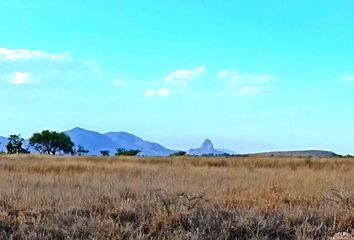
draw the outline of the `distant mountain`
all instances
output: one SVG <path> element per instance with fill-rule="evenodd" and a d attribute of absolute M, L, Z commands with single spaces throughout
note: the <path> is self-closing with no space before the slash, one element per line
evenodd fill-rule
<path fill-rule="evenodd" d="M 157 143 L 146 141 L 132 134 L 124 132 L 110 132 L 102 134 L 94 131 L 90 131 L 82 128 L 75 128 L 65 132 L 72 140 L 76 146 L 80 145 L 89 150 L 89 155 L 100 155 L 100 151 L 105 150 L 109 150 L 112 156 L 115 153 L 117 148 L 123 148 L 129 150 L 140 150 L 139 156 L 169 156 L 177 151 L 166 148 Z M 243 154 L 240 156 L 261 156 L 268 157 L 272 156 L 277 157 L 338 157 L 339 155 L 331 151 L 313 150 L 309 150 L 305 151 L 279 151 L 259 153 L 249 154 Z M 211 140 L 206 139 L 199 148 L 191 149 L 187 151 L 188 155 L 200 156 L 205 155 L 221 155 L 225 154 L 236 155 L 236 153 L 232 151 L 224 149 L 215 149 Z M 9 139 L 0 136 L 0 151 L 6 151 L 6 145 Z M 23 142 L 23 148 L 29 148 L 30 152 L 35 152 L 34 148 L 29 146 L 29 141 L 28 139 Z"/>
<path fill-rule="evenodd" d="M 104 135 L 108 137 L 114 142 L 119 145 L 119 147 L 127 149 L 136 149 L 141 150 L 143 151 L 139 154 L 141 155 L 148 156 L 167 156 L 175 152 L 177 152 L 176 151 L 168 149 L 157 143 L 146 141 L 134 135 L 124 132 L 109 132 L 105 134 Z"/>
<path fill-rule="evenodd" d="M 100 151 L 104 150 L 108 150 L 111 154 L 115 153 L 117 148 L 123 148 L 129 150 L 140 150 L 139 155 L 144 156 L 167 156 L 175 152 L 175 151 L 166 148 L 159 144 L 151 142 L 146 141 L 132 134 L 124 132 L 110 132 L 103 134 L 96 132 L 87 130 L 80 128 L 75 128 L 65 132 L 69 136 L 70 136 L 75 145 L 81 145 L 86 148 L 90 151 L 89 155 L 100 155 Z"/>
<path fill-rule="evenodd" d="M 206 155 L 221 155 L 226 153 L 225 151 L 221 151 L 214 148 L 213 144 L 210 139 L 206 139 L 202 144 L 201 147 L 193 149 L 188 150 L 187 153 L 189 155 L 199 156 Z"/>
<path fill-rule="evenodd" d="M 273 157 L 271 156 L 278 157 L 325 157 L 323 158 L 330 157 L 336 157 L 341 156 L 335 153 L 330 151 L 314 150 L 308 150 L 304 151 L 284 151 L 266 152 L 262 153 L 248 154 L 251 156 L 258 156 Z"/>
<path fill-rule="evenodd" d="M 0 136 L 0 152 L 5 151 L 6 151 L 6 147 L 5 147 L 8 141 L 7 138 L 3 137 Z"/>
<path fill-rule="evenodd" d="M 76 146 L 80 145 L 89 150 L 89 154 L 92 155 L 100 155 L 100 151 L 104 150 L 108 150 L 112 153 L 116 151 L 114 149 L 118 147 L 106 136 L 97 132 L 87 130 L 80 128 L 75 128 L 73 129 L 65 132 L 72 140 L 75 144 Z M 114 150 L 113 152 L 111 151 Z"/>

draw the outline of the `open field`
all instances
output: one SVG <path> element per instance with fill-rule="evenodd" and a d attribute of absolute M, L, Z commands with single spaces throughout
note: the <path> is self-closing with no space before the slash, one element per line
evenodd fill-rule
<path fill-rule="evenodd" d="M 259 157 L 221 158 L 199 158 L 187 157 L 165 158 L 107 157 L 56 157 L 27 155 L 19 156 L 0 155 L 0 239 L 7 239 L 326 239 L 338 232 L 350 232 L 354 227 L 354 159 L 350 158 L 263 158 Z"/>

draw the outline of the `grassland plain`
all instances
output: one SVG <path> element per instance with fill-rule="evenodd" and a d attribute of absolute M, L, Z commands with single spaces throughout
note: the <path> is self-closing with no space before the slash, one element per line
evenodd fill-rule
<path fill-rule="evenodd" d="M 151 158 L 125 157 L 61 157 L 26 155 L 18 156 L 0 155 L 0 239 L 7 239 L 326 239 L 338 232 L 351 232 L 354 227 L 354 158 L 307 158 L 223 157 L 217 158 L 197 157 Z"/>

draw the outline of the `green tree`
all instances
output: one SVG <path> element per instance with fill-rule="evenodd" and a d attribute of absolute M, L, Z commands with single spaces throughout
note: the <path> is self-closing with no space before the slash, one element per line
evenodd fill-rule
<path fill-rule="evenodd" d="M 169 155 L 172 157 L 177 156 L 185 156 L 186 154 L 186 152 L 184 151 L 178 151 Z"/>
<path fill-rule="evenodd" d="M 79 156 L 84 156 L 88 154 L 89 152 L 89 150 L 84 148 L 83 146 L 79 145 L 78 144 L 78 148 L 76 150 L 76 154 Z"/>
<path fill-rule="evenodd" d="M 110 151 L 106 150 L 103 150 L 99 152 L 102 154 L 100 155 L 105 156 L 110 156 Z"/>
<path fill-rule="evenodd" d="M 74 144 L 69 136 L 62 132 L 61 133 L 54 131 L 45 130 L 40 133 L 35 133 L 30 139 L 30 145 L 34 147 L 36 150 L 42 154 L 45 153 L 53 155 L 55 155 L 58 153 L 70 154 L 74 154 Z"/>
<path fill-rule="evenodd" d="M 29 153 L 28 149 L 25 149 L 22 147 L 24 139 L 19 135 L 17 135 L 13 134 L 8 137 L 8 142 L 6 146 L 6 147 L 8 154 L 16 154 L 25 153 Z"/>
<path fill-rule="evenodd" d="M 117 149 L 116 150 L 116 154 L 114 155 L 119 156 L 135 156 L 142 151 L 138 150 L 127 150 L 123 148 L 119 148 Z"/>

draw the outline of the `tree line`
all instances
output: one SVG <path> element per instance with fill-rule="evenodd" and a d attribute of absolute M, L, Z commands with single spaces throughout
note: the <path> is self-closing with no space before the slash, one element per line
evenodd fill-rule
<path fill-rule="evenodd" d="M 47 130 L 45 130 L 39 133 L 34 133 L 29 140 L 29 146 L 36 150 L 38 153 L 43 154 L 53 155 L 62 154 L 83 156 L 88 154 L 89 150 L 79 144 L 76 148 L 70 137 L 63 132 L 59 132 Z M 19 135 L 13 134 L 8 137 L 8 142 L 5 146 L 8 154 L 29 154 L 30 152 L 29 147 L 23 147 L 24 139 Z M 115 155 L 118 156 L 136 156 L 141 150 L 128 150 L 121 148 L 117 148 Z M 109 156 L 110 152 L 107 150 L 100 151 L 102 156 Z"/>

